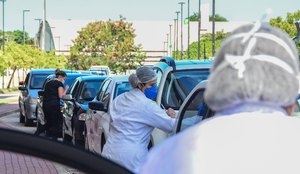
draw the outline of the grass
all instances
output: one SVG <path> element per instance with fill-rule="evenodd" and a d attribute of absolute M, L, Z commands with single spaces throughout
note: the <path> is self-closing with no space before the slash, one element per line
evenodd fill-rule
<path fill-rule="evenodd" d="M 15 103 L 18 101 L 15 99 L 3 99 L 0 101 L 0 105 L 7 104 Z"/>
<path fill-rule="evenodd" d="M 18 87 L 14 87 L 12 88 L 8 88 L 10 89 L 4 88 L 5 89 L 0 89 L 0 94 L 4 94 L 12 92 L 18 91 Z"/>

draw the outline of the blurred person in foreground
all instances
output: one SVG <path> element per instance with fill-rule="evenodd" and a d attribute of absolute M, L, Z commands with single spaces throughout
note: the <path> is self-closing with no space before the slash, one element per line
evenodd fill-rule
<path fill-rule="evenodd" d="M 157 95 L 156 82 L 157 84 L 157 76 L 153 69 L 149 67 L 139 67 L 136 71 L 136 73 L 129 76 L 129 81 L 132 87 L 130 91 L 122 94 L 115 98 L 112 104 L 109 108 L 111 119 L 110 128 L 107 141 L 103 149 L 102 156 L 111 160 L 121 165 L 134 172 L 136 172 L 140 164 L 145 158 L 148 152 L 148 145 L 150 141 L 150 134 L 154 128 L 158 128 L 166 132 L 171 133 L 175 126 L 175 111 L 170 108 L 166 111 L 161 108 L 153 99 L 155 99 Z"/>
<path fill-rule="evenodd" d="M 267 24 L 258 23 L 239 27 L 225 40 L 216 57 L 208 82 L 204 96 L 207 105 L 216 112 L 215 116 L 183 131 L 167 140 L 153 149 L 141 169 L 139 173 L 188 174 L 281 174 L 285 173 L 292 174 L 300 173 L 300 119 L 289 116 L 294 108 L 299 86 L 298 75 L 299 71 L 298 52 L 294 44 L 286 33 Z"/>

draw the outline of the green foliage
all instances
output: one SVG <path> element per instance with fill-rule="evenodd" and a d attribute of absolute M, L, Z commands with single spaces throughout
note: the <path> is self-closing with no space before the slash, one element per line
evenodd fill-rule
<path fill-rule="evenodd" d="M 212 34 L 209 33 L 201 35 L 200 47 L 200 59 L 207 59 L 211 57 L 212 57 Z M 220 31 L 215 34 L 215 51 L 216 53 L 219 47 L 220 47 L 222 42 L 229 34 L 230 33 L 225 33 L 224 31 Z M 190 59 L 197 59 L 198 57 L 198 42 L 194 42 L 189 45 L 190 50 Z M 187 59 L 187 52 L 186 50 L 183 54 L 183 59 Z M 178 58 L 180 58 L 180 53 L 178 53 Z M 175 53 L 173 53 L 173 57 L 175 57 Z"/>
<path fill-rule="evenodd" d="M 18 44 L 15 42 L 7 42 L 5 48 L 5 55 L 1 49 L 0 54 L 0 72 L 1 72 L 7 68 L 12 68 L 17 66 L 17 67 L 30 69 L 33 68 L 64 68 L 67 61 L 66 57 L 62 55 L 63 56 L 57 56 L 52 52 L 47 53 L 38 48 L 30 46 L 31 45 L 24 45 Z"/>
<path fill-rule="evenodd" d="M 218 14 L 215 14 L 215 21 L 220 22 L 228 22 L 228 20 L 224 17 Z M 199 13 L 195 12 L 194 11 L 193 16 L 192 14 L 189 18 L 190 21 L 198 21 L 199 19 Z M 212 21 L 212 16 L 209 16 L 209 21 Z"/>
<path fill-rule="evenodd" d="M 90 23 L 84 28 L 78 32 L 78 37 L 73 41 L 74 45 L 71 48 L 71 57 L 69 62 L 69 66 L 72 66 L 78 69 L 88 69 L 92 65 L 106 65 L 110 67 L 113 71 L 120 72 L 124 72 L 128 69 L 134 69 L 138 66 L 141 65 L 144 60 L 145 55 L 141 54 L 141 47 L 139 44 L 138 46 L 134 45 L 134 39 L 135 37 L 134 30 L 131 23 L 126 22 L 124 18 L 120 16 L 120 20 L 116 21 L 99 21 Z"/>
<path fill-rule="evenodd" d="M 300 10 L 297 11 L 293 13 L 287 13 L 287 15 L 285 19 L 284 19 L 281 17 L 273 18 L 269 20 L 270 25 L 277 27 L 281 29 L 287 33 L 288 33 L 291 38 L 295 37 L 297 34 L 296 25 L 294 23 L 295 21 L 299 21 L 300 19 Z M 300 45 L 298 45 L 298 49 L 300 53 Z"/>
<path fill-rule="evenodd" d="M 5 32 L 5 41 L 11 42 L 12 41 L 13 41 L 19 44 L 23 44 L 23 31 L 19 30 L 14 30 L 16 31 L 9 31 Z M 29 37 L 29 35 L 26 31 L 25 34 L 25 43 L 28 44 L 32 44 L 34 43 L 34 39 Z M 2 32 L 0 29 L 0 33 L 2 36 Z M 2 38 L 1 37 L 0 42 L 2 42 Z"/>

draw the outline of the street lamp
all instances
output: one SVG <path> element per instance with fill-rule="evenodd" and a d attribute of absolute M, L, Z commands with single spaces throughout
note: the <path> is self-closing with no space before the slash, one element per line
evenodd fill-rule
<path fill-rule="evenodd" d="M 31 11 L 29 10 L 23 10 L 23 46 L 25 43 L 25 13 Z"/>
<path fill-rule="evenodd" d="M 170 52 L 169 55 L 172 56 L 172 26 L 173 25 L 169 24 L 169 30 L 170 28 L 169 35 L 169 48 Z"/>
<path fill-rule="evenodd" d="M 58 51 L 60 51 L 60 38 L 62 37 L 58 36 L 55 36 L 55 38 L 58 38 Z"/>
<path fill-rule="evenodd" d="M 177 16 L 176 22 L 177 20 L 176 27 L 176 33 L 177 31 L 176 36 L 176 53 L 175 56 L 176 54 L 176 59 L 178 59 L 178 37 L 179 33 L 178 35 L 179 30 L 178 26 L 179 20 L 179 15 L 180 11 L 177 11 L 175 12 Z"/>
<path fill-rule="evenodd" d="M 212 10 L 212 56 L 214 56 L 215 52 L 215 0 L 212 0 L 212 7 L 213 5 Z"/>
<path fill-rule="evenodd" d="M 189 48 L 190 42 L 190 0 L 188 0 L 188 45 L 187 49 L 188 55 L 188 59 L 190 59 L 190 46 Z"/>
<path fill-rule="evenodd" d="M 175 18 L 174 21 L 174 39 L 173 50 L 175 58 L 176 60 L 176 51 L 175 53 L 176 49 L 176 24 L 177 22 Z"/>
<path fill-rule="evenodd" d="M 182 2 L 177 3 L 181 5 L 181 51 L 180 58 L 182 61 L 183 53 L 183 4 L 186 4 L 183 2 Z"/>
<path fill-rule="evenodd" d="M 199 0 L 199 5 L 198 20 L 198 60 L 200 60 L 201 52 L 200 53 L 201 49 L 201 41 L 200 43 L 201 39 L 200 41 L 201 33 L 200 34 L 201 30 L 201 0 Z"/>
<path fill-rule="evenodd" d="M 167 53 L 167 57 L 169 54 L 169 34 L 166 34 L 167 38 L 167 45 L 166 49 Z"/>
<path fill-rule="evenodd" d="M 3 36 L 2 40 L 2 44 L 3 54 L 4 54 L 5 40 L 4 36 L 5 37 L 4 22 L 4 3 L 6 0 L 0 0 L 1 1 L 2 1 L 2 5 L 3 15 L 2 13 L 3 17 L 2 15 L 3 23 L 3 25 L 2 38 Z"/>
<path fill-rule="evenodd" d="M 38 26 L 38 31 L 39 31 L 40 24 L 42 19 L 38 18 L 33 20 L 37 20 L 39 25 Z M 38 32 L 36 34 L 35 42 L 35 46 L 38 47 L 37 40 L 38 36 Z"/>

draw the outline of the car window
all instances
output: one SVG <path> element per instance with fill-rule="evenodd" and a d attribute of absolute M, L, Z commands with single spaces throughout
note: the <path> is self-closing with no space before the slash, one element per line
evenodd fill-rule
<path fill-rule="evenodd" d="M 70 89 L 70 93 L 73 97 L 75 94 L 75 93 L 77 90 L 79 86 L 79 80 L 76 80 Z"/>
<path fill-rule="evenodd" d="M 109 102 L 113 87 L 113 83 L 110 83 L 104 93 L 101 99 L 100 98 L 100 102 L 101 100 L 108 109 Z"/>
<path fill-rule="evenodd" d="M 131 86 L 129 82 L 119 82 L 117 83 L 116 84 L 115 91 L 114 93 L 114 97 L 112 98 L 115 98 L 121 94 L 130 90 L 131 88 Z"/>
<path fill-rule="evenodd" d="M 205 103 L 204 100 L 203 96 L 204 92 L 204 89 L 200 89 L 194 93 L 183 108 L 180 114 L 178 123 L 177 128 L 177 132 L 181 131 L 191 126 L 200 122 L 204 119 L 209 117 L 213 114 Z"/>
<path fill-rule="evenodd" d="M 25 86 L 28 86 L 29 79 L 30 75 L 30 73 L 28 73 L 25 80 Z"/>
<path fill-rule="evenodd" d="M 103 96 L 105 92 L 108 87 L 109 83 L 110 85 L 111 79 L 106 79 L 108 80 L 105 80 L 101 87 L 97 97 L 98 102 L 99 101 L 101 101 L 103 97 L 101 96 Z"/>
<path fill-rule="evenodd" d="M 179 70 L 175 72 L 170 72 L 167 77 L 164 86 L 162 94 L 162 100 L 161 102 L 166 108 L 171 107 L 178 110 L 181 105 L 185 99 L 195 86 L 200 82 L 207 79 L 209 75 L 209 69 L 192 69 L 190 70 Z"/>
<path fill-rule="evenodd" d="M 83 84 L 82 88 L 81 89 L 80 98 L 81 98 L 88 101 L 92 100 L 96 95 L 103 81 L 85 81 Z"/>
<path fill-rule="evenodd" d="M 49 74 L 33 74 L 31 78 L 30 84 L 30 88 L 33 89 L 42 89 L 43 85 L 45 80 Z"/>
<path fill-rule="evenodd" d="M 159 68 L 153 68 L 155 72 L 157 75 L 157 86 L 159 86 L 161 79 L 163 73 L 162 72 Z"/>

